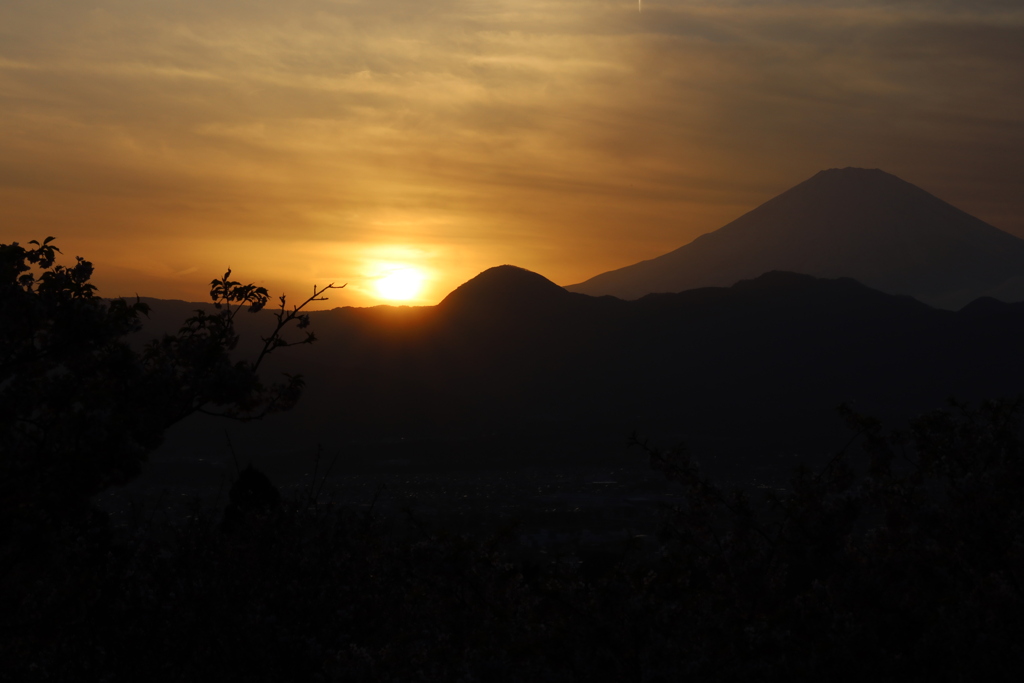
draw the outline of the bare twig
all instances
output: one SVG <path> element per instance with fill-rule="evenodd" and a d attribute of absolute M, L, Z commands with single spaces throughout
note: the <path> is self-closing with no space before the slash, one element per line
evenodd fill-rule
<path fill-rule="evenodd" d="M 270 336 L 262 338 L 264 345 L 252 366 L 253 371 L 258 369 L 266 356 L 276 349 L 288 346 L 311 343 L 316 340 L 312 332 L 308 332 L 306 337 L 303 341 L 289 343 L 280 338 L 281 331 L 290 323 L 297 320 L 301 330 L 309 324 L 308 316 L 299 314 L 307 305 L 313 302 L 328 300 L 323 294 L 332 289 L 343 289 L 346 285 L 337 286 L 332 283 L 322 288 L 314 287 L 313 294 L 301 304 L 294 306 L 291 311 L 286 311 L 286 298 L 283 294 L 279 299 L 279 310 L 274 313 L 277 323 Z"/>

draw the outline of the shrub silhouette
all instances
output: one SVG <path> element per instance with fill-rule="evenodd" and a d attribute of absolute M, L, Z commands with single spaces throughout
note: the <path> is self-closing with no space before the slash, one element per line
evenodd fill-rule
<path fill-rule="evenodd" d="M 258 372 L 266 356 L 281 348 L 316 341 L 303 308 L 335 285 L 320 288 L 302 304 L 288 308 L 282 295 L 273 326 L 254 360 L 237 360 L 232 357 L 239 341 L 234 322 L 243 309 L 253 314 L 265 308 L 269 298 L 266 289 L 230 280 L 231 271 L 211 282 L 212 312 L 197 310 L 175 334 L 166 334 L 137 353 L 128 345 L 127 336 L 139 330 L 149 309 L 145 303 L 100 299 L 90 281 L 94 266 L 79 256 L 72 267 L 56 264 L 58 252 L 51 236 L 42 242 L 0 244 L 0 521 L 0 541 L 5 545 L 15 537 L 43 539 L 59 525 L 88 516 L 88 498 L 111 485 L 123 483 L 136 476 L 146 455 L 158 446 L 167 428 L 197 411 L 240 419 L 252 419 L 293 406 L 304 386 L 301 376 L 286 376 L 281 382 L 265 383 Z M 291 325 L 304 333 L 290 342 L 284 334 Z"/>
<path fill-rule="evenodd" d="M 790 487 L 763 500 L 709 482 L 687 452 L 646 448 L 652 464 L 684 490 L 683 503 L 666 517 L 663 536 L 653 547 L 624 554 L 600 572 L 587 571 L 573 551 L 541 560 L 522 555 L 513 535 L 497 532 L 472 536 L 432 527 L 428 519 L 404 530 L 348 509 L 281 504 L 274 524 L 250 525 L 254 532 L 235 537 L 210 518 L 152 528 L 122 544 L 74 546 L 73 562 L 52 566 L 44 580 L 0 607 L 0 656 L 12 680 L 54 679 L 438 681 L 442 680 L 849 681 L 1019 680 L 1024 667 L 1018 642 L 1024 626 L 1019 584 L 1022 575 L 1021 402 L 997 401 L 972 409 L 960 406 L 922 416 L 901 433 L 885 433 L 876 421 L 845 411 L 863 449 L 850 446 L 821 471 L 799 470 Z M 237 493 L 265 486 L 257 476 Z"/>
<path fill-rule="evenodd" d="M 667 513 L 659 541 L 591 571 L 573 551 L 539 560 L 516 546 L 514 535 L 499 532 L 476 537 L 417 522 L 404 530 L 366 513 L 284 502 L 263 475 L 247 468 L 236 482 L 224 523 L 197 515 L 183 522 L 136 529 L 113 542 L 82 533 L 62 546 L 63 561 L 45 564 L 31 577 L 5 572 L 0 593 L 0 680 L 208 680 L 769 681 L 812 680 L 849 681 L 1020 680 L 1024 665 L 1019 639 L 1024 631 L 1024 453 L 1021 400 L 999 400 L 973 408 L 958 404 L 921 416 L 900 432 L 886 432 L 878 421 L 843 409 L 854 438 L 821 470 L 798 469 L 788 488 L 757 498 L 751 490 L 721 488 L 703 474 L 695 458 L 683 448 L 666 452 L 642 443 L 651 465 L 682 489 L 682 503 Z M 286 406 L 300 384 L 263 387 L 252 364 L 240 366 L 227 356 L 236 342 L 229 315 L 199 314 L 179 331 L 137 355 L 122 342 L 144 311 L 137 304 L 94 300 L 85 262 L 60 271 L 48 241 L 28 251 L 14 244 L 0 247 L 3 293 L 0 357 L 3 421 L 4 512 L 18 511 L 23 525 L 28 498 L 10 480 L 42 490 L 55 484 L 47 468 L 79 466 L 89 479 L 60 484 L 76 500 L 132 471 L 166 423 L 198 409 L 249 418 Z M 224 277 L 213 288 L 238 303 L 265 297 Z M 234 535 L 228 517 L 255 520 L 252 534 Z M 43 275 L 23 278 L 34 264 Z M 267 342 L 268 353 L 289 343 Z"/>
<path fill-rule="evenodd" d="M 786 491 L 769 493 L 764 502 L 756 505 L 744 491 L 724 491 L 706 478 L 684 448 L 669 453 L 647 447 L 652 466 L 686 489 L 685 501 L 668 520 L 663 554 L 672 572 L 661 577 L 688 609 L 701 616 L 703 633 L 679 634 L 714 647 L 738 679 L 800 674 L 842 680 L 959 680 L 980 677 L 1008 681 L 1024 672 L 1024 656 L 1010 643 L 1024 631 L 1024 488 L 1024 443 L 1020 437 L 1024 400 L 989 400 L 976 409 L 957 403 L 914 419 L 907 430 L 885 433 L 877 420 L 841 408 L 856 438 L 819 472 L 800 468 Z M 856 441 L 863 445 L 862 453 L 851 448 Z"/>
<path fill-rule="evenodd" d="M 229 502 L 225 510 L 222 529 L 229 533 L 237 530 L 249 523 L 259 523 L 267 520 L 281 511 L 282 502 L 280 493 L 265 474 L 249 464 L 240 474 L 229 490 Z"/>

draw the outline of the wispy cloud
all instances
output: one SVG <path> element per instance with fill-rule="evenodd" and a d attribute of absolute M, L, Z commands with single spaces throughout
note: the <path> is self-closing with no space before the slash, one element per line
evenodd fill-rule
<path fill-rule="evenodd" d="M 604 0 L 417 0 L 254 2 L 37 0 L 0 6 L 0 217 L 11 240 L 57 233 L 70 250 L 93 257 L 118 267 L 116 285 L 131 272 L 167 273 L 168 290 L 184 296 L 174 275 L 193 267 L 214 273 L 228 262 L 273 284 L 305 290 L 310 275 L 357 282 L 383 250 L 421 259 L 437 274 L 425 296 L 432 301 L 485 267 L 512 261 L 566 283 L 674 248 L 827 166 L 882 166 L 1005 228 L 1024 235 L 1024 131 L 1024 10 L 1017 1 L 772 1 L 650 0 L 639 15 L 632 3 Z M 350 303 L 370 303 L 355 284 Z"/>

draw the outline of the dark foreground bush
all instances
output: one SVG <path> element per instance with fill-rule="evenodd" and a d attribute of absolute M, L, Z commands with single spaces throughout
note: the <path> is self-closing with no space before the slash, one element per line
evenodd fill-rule
<path fill-rule="evenodd" d="M 218 519 L 195 516 L 186 523 L 137 529 L 112 536 L 98 520 L 67 528 L 61 555 L 42 564 L 16 566 L 3 580 L 0 673 L 6 680 L 541 681 L 605 680 L 676 681 L 826 680 L 831 681 L 1020 680 L 1022 661 L 1024 553 L 1020 402 L 995 402 L 973 411 L 959 407 L 922 417 L 906 433 L 885 436 L 873 421 L 848 414 L 863 448 L 845 450 L 820 472 L 798 472 L 790 489 L 760 500 L 714 487 L 684 452 L 647 451 L 653 465 L 686 490 L 685 505 L 668 513 L 660 542 L 599 566 L 570 555 L 539 561 L 519 547 L 512 529 L 472 538 L 431 529 L 413 519 L 379 520 L 363 513 L 286 503 L 236 518 L 226 529 Z"/>
<path fill-rule="evenodd" d="M 101 299 L 90 282 L 94 266 L 79 256 L 72 267 L 56 263 L 60 252 L 50 237 L 41 242 L 0 244 L 0 573 L 21 553 L 45 554 L 57 530 L 89 515 L 89 498 L 110 487 L 136 478 L 149 454 L 159 446 L 167 429 L 196 412 L 249 421 L 293 406 L 301 394 L 304 380 L 295 374 L 269 383 L 260 373 L 264 360 L 279 349 L 316 341 L 303 308 L 336 286 L 317 287 L 307 301 L 289 309 L 282 295 L 257 355 L 249 360 L 238 359 L 236 321 L 241 312 L 259 313 L 269 301 L 267 289 L 230 280 L 231 271 L 210 283 L 211 309 L 197 309 L 175 333 L 162 335 L 137 351 L 130 342 L 150 310 L 145 303 Z M 284 336 L 293 327 L 301 331 L 298 339 Z"/>

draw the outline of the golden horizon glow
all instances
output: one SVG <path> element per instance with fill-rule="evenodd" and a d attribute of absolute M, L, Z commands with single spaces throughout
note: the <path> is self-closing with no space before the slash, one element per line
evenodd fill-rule
<path fill-rule="evenodd" d="M 319 307 L 378 305 L 377 264 L 414 265 L 427 275 L 409 304 L 433 304 L 488 267 L 511 262 L 564 285 L 665 253 L 717 228 L 826 167 L 881 167 L 1011 234 L 1024 237 L 1024 70 L 1024 7 L 1004 0 L 842 0 L 664 0 L 639 13 L 620 0 L 432 0 L 294 0 L 288 3 L 210 3 L 199 0 L 0 2 L 0 243 L 55 237 L 66 256 L 91 259 L 101 294 L 206 300 L 207 282 L 231 266 L 237 276 L 297 299 L 315 283 L 350 283 Z"/>

